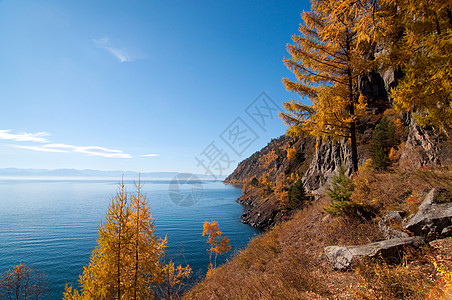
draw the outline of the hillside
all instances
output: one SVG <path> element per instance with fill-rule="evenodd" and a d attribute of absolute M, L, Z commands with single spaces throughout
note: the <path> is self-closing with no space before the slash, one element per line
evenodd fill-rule
<path fill-rule="evenodd" d="M 292 37 L 293 43 L 286 46 L 290 57 L 282 60 L 295 77 L 281 79 L 287 90 L 300 96 L 302 100 L 287 100 L 279 117 L 289 126 L 286 136 L 273 140 L 264 148 L 242 162 L 224 182 L 242 186 L 243 195 L 236 201 L 250 207 L 242 216 L 242 222 L 265 229 L 264 233 L 253 240 L 227 264 L 209 271 L 206 278 L 185 295 L 188 299 L 452 299 L 452 158 L 450 132 L 452 126 L 451 83 L 452 9 L 448 1 L 385 1 L 381 2 L 355 1 L 312 1 L 311 11 L 304 11 L 298 33 Z"/>
<path fill-rule="evenodd" d="M 422 207 L 434 187 L 442 187 L 452 192 L 452 170 L 445 166 L 434 170 L 423 168 L 413 171 L 404 171 L 396 167 L 390 172 L 378 172 L 366 166 L 361 168 L 359 174 L 354 177 L 355 188 L 351 196 L 353 203 L 369 207 L 376 214 L 370 219 L 362 219 L 359 215 L 353 214 L 335 216 L 323 210 L 331 203 L 331 198 L 322 194 L 302 210 L 297 210 L 289 221 L 280 223 L 258 237 L 250 241 L 249 245 L 226 264 L 216 269 L 211 277 L 205 279 L 188 293 L 184 299 L 423 299 L 428 295 L 433 299 L 451 299 L 445 296 L 445 282 L 442 276 L 450 276 L 452 269 L 452 238 L 450 230 L 443 229 L 443 239 L 426 238 L 421 247 L 405 245 L 395 257 L 401 257 L 401 265 L 399 259 L 390 263 L 380 259 L 378 255 L 373 258 L 354 261 L 351 269 L 347 272 L 337 270 L 325 251 L 327 246 L 340 245 L 363 245 L 387 239 L 387 231 L 382 230 L 382 223 L 390 212 L 399 211 L 405 216 L 403 221 L 391 221 L 391 227 L 396 231 L 400 230 L 408 236 L 412 234 L 401 226 Z M 449 191 L 439 201 L 452 212 L 452 197 Z M 442 229 L 452 225 L 450 215 L 448 223 L 442 224 Z M 452 296 L 450 289 L 447 295 Z"/>

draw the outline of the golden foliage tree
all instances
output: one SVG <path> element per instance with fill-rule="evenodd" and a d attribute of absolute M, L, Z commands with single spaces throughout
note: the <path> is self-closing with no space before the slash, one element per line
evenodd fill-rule
<path fill-rule="evenodd" d="M 368 52 L 373 41 L 373 34 L 370 28 L 376 8 L 376 1 L 352 0 L 313 0 L 310 11 L 302 13 L 303 24 L 299 27 L 300 34 L 292 37 L 294 44 L 288 44 L 287 49 L 292 58 L 284 59 L 285 65 L 295 74 L 296 82 L 284 77 L 283 82 L 287 90 L 294 92 L 310 99 L 311 105 L 306 105 L 299 101 L 292 100 L 284 104 L 286 111 L 280 114 L 284 122 L 290 126 L 289 134 L 299 135 L 305 133 L 309 133 L 316 136 L 350 137 L 352 154 L 352 164 L 355 171 L 358 167 L 356 122 L 365 113 L 366 105 L 364 96 L 360 94 L 357 88 L 359 76 L 370 70 L 374 63 L 373 59 L 366 58 L 364 54 Z"/>
<path fill-rule="evenodd" d="M 210 263 L 208 272 L 206 277 L 208 277 L 212 274 L 213 270 L 216 266 L 216 261 L 218 254 L 222 254 L 227 252 L 231 250 L 230 241 L 226 236 L 222 236 L 222 232 L 219 229 L 219 224 L 215 221 L 209 222 L 205 221 L 203 225 L 203 231 L 202 236 L 208 235 L 207 243 L 211 246 L 207 251 L 209 251 L 210 257 Z M 212 264 L 212 254 L 214 254 L 214 261 Z"/>
<path fill-rule="evenodd" d="M 20 263 L 0 276 L 0 298 L 17 299 L 41 299 L 48 291 L 48 285 L 47 276 L 42 272 L 36 269 L 30 267 L 22 263 Z"/>
<path fill-rule="evenodd" d="M 155 286 L 163 281 L 163 266 L 161 262 L 166 244 L 166 239 L 159 239 L 155 234 L 155 226 L 145 197 L 141 192 L 142 187 L 140 182 L 137 186 L 137 193 L 129 197 L 122 183 L 117 194 L 113 199 L 108 209 L 105 222 L 101 224 L 98 230 L 99 235 L 98 244 L 93 251 L 89 264 L 84 270 L 80 277 L 81 293 L 70 286 L 65 288 L 64 299 L 148 299 L 152 298 Z"/>
<path fill-rule="evenodd" d="M 382 7 L 382 17 L 380 22 L 386 30 L 382 32 L 389 50 L 385 56 L 388 64 L 403 71 L 404 76 L 391 94 L 394 100 L 395 108 L 399 111 L 409 111 L 414 113 L 415 119 L 423 125 L 432 125 L 438 130 L 448 131 L 452 124 L 452 12 L 452 4 L 450 0 L 421 0 L 417 1 L 403 0 L 384 0 Z"/>
<path fill-rule="evenodd" d="M 163 283 L 164 287 L 161 287 L 162 295 L 163 293 L 165 299 L 169 300 L 174 298 L 174 296 L 177 296 L 183 283 L 183 280 L 189 277 L 193 270 L 188 265 L 185 267 L 180 266 L 180 265 L 176 267 L 174 263 L 171 261 L 163 267 L 163 273 L 164 278 Z"/>
<path fill-rule="evenodd" d="M 290 160 L 294 159 L 296 155 L 297 152 L 295 146 L 293 147 L 288 148 L 287 153 L 287 158 Z"/>

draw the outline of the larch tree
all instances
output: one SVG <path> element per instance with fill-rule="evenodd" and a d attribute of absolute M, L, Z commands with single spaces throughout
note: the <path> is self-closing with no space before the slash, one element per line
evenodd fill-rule
<path fill-rule="evenodd" d="M 99 236 L 96 247 L 93 251 L 89 264 L 84 270 L 80 277 L 81 293 L 71 286 L 66 287 L 63 299 L 150 299 L 153 295 L 154 285 L 161 283 L 163 276 L 163 267 L 161 261 L 166 243 L 166 239 L 159 239 L 155 234 L 155 228 L 145 196 L 141 192 L 141 184 L 137 184 L 137 193 L 129 197 L 123 184 L 121 184 L 118 193 L 113 199 L 108 209 L 105 222 L 101 224 L 98 230 Z"/>
<path fill-rule="evenodd" d="M 429 125 L 440 131 L 447 131 L 452 125 L 452 2 L 448 0 L 421 0 L 417 1 L 403 0 L 384 0 L 382 7 L 382 17 L 380 22 L 386 30 L 382 31 L 383 39 L 388 50 L 384 56 L 389 66 L 400 69 L 403 73 L 403 77 L 399 82 L 397 88 L 393 89 L 391 94 L 394 100 L 394 106 L 399 111 L 412 112 L 416 120 L 422 125 Z"/>
<path fill-rule="evenodd" d="M 374 59 L 366 56 L 372 46 L 374 36 L 372 24 L 377 7 L 376 1 L 352 0 L 313 0 L 310 11 L 301 13 L 303 22 L 299 27 L 300 34 L 292 37 L 294 44 L 288 44 L 287 49 L 292 58 L 284 59 L 285 65 L 295 74 L 296 82 L 287 78 L 283 78 L 283 82 L 287 90 L 297 93 L 302 99 L 306 96 L 312 104 L 306 105 L 299 101 L 292 100 L 284 103 L 285 111 L 279 114 L 286 124 L 290 126 L 288 134 L 301 135 L 307 133 L 317 137 L 332 136 L 350 138 L 352 166 L 356 172 L 358 165 L 357 140 L 356 123 L 366 110 L 366 99 L 358 90 L 358 78 L 373 67 Z"/>
<path fill-rule="evenodd" d="M 31 299 L 36 300 L 45 297 L 45 294 L 49 292 L 48 286 L 47 275 L 40 271 L 21 263 L 0 275 L 0 299 L 6 298 L 9 299 L 25 299 L 23 300 Z"/>
<path fill-rule="evenodd" d="M 131 224 L 133 261 L 131 274 L 133 274 L 131 294 L 125 298 L 134 299 L 150 299 L 152 296 L 151 291 L 154 290 L 156 285 L 160 284 L 163 280 L 164 269 L 161 264 L 167 239 L 159 239 L 155 234 L 155 227 L 152 216 L 150 212 L 146 197 L 142 192 L 142 185 L 139 181 L 136 187 L 137 192 L 131 196 Z"/>
<path fill-rule="evenodd" d="M 226 236 L 222 236 L 222 233 L 219 228 L 219 224 L 215 221 L 209 222 L 205 221 L 203 225 L 203 231 L 202 236 L 208 235 L 207 243 L 211 246 L 207 251 L 209 251 L 209 258 L 210 262 L 208 271 L 206 275 L 207 278 L 211 276 L 216 268 L 216 264 L 217 256 L 220 254 L 226 253 L 231 250 L 230 241 Z M 212 264 L 212 254 L 214 254 L 214 261 Z"/>

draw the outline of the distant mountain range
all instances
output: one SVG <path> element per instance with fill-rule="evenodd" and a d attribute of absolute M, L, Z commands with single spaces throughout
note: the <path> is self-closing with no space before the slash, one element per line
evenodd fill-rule
<path fill-rule="evenodd" d="M 181 173 L 175 172 L 153 172 L 141 173 L 133 171 L 107 171 L 84 169 L 86 170 L 68 169 L 56 169 L 52 170 L 46 169 L 30 169 L 8 168 L 0 168 L 0 176 L 5 177 L 82 177 L 97 178 L 95 177 L 104 178 L 114 178 L 119 179 L 123 176 L 128 179 L 137 179 L 139 175 L 143 178 L 152 179 L 171 179 Z M 213 179 L 211 176 L 200 174 L 194 174 L 200 179 Z"/>

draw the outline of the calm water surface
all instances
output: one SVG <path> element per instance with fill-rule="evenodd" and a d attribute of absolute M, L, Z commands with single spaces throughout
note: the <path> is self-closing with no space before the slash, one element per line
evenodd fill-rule
<path fill-rule="evenodd" d="M 21 262 L 38 268 L 46 273 L 51 284 L 51 292 L 46 299 L 60 299 L 66 283 L 77 284 L 78 276 L 89 261 L 90 254 L 96 243 L 97 229 L 104 217 L 111 199 L 117 191 L 118 181 L 110 180 L 0 180 L 0 274 Z M 203 194 L 198 203 L 189 207 L 181 207 L 174 204 L 170 199 L 168 191 L 169 181 L 161 180 L 144 180 L 144 191 L 147 195 L 154 219 L 158 236 L 162 237 L 167 236 L 168 242 L 166 257 L 180 263 L 189 263 L 193 270 L 195 278 L 205 274 L 209 261 L 206 242 L 206 237 L 201 236 L 203 222 L 215 220 L 220 224 L 220 229 L 231 241 L 232 251 L 230 255 L 246 246 L 250 238 L 257 234 L 256 230 L 241 223 L 239 217 L 245 208 L 234 202 L 241 195 L 241 190 L 220 182 L 202 181 Z M 190 186 L 184 185 L 180 191 L 184 194 L 190 193 Z M 132 182 L 126 182 L 128 191 L 133 191 L 134 187 Z M 228 256 L 224 256 L 218 262 L 223 263 Z"/>

